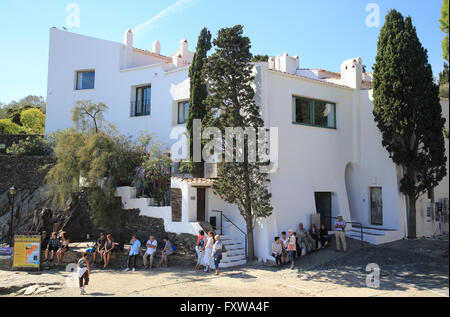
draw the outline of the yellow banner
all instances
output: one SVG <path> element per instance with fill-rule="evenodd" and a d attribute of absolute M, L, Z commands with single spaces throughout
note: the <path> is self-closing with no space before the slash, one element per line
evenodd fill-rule
<path fill-rule="evenodd" d="M 14 256 L 13 267 L 20 268 L 39 268 L 40 264 L 41 240 L 41 236 L 14 236 Z"/>

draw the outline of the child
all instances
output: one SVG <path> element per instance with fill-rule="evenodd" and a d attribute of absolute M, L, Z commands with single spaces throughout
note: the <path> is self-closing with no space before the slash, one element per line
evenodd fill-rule
<path fill-rule="evenodd" d="M 79 284 L 81 292 L 81 296 L 86 294 L 85 287 L 89 284 L 90 268 L 88 259 L 88 255 L 85 251 L 82 255 L 82 257 L 78 262 L 77 266 L 78 272 Z"/>
<path fill-rule="evenodd" d="M 279 237 L 275 237 L 275 240 L 273 244 L 272 245 L 272 256 L 275 258 L 276 262 L 276 266 L 279 267 L 282 265 L 282 261 L 281 259 L 283 251 L 283 248 Z"/>

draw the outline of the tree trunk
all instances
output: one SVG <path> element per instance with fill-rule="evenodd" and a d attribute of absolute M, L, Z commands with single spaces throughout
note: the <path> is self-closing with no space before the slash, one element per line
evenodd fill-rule
<path fill-rule="evenodd" d="M 415 239 L 416 237 L 416 200 L 414 196 L 415 195 L 408 195 L 407 193 L 406 197 L 407 207 L 407 221 L 408 235 L 408 239 Z"/>
<path fill-rule="evenodd" d="M 246 223 L 247 231 L 248 251 L 248 255 L 247 259 L 249 262 L 253 261 L 255 257 L 254 248 L 254 243 L 253 226 L 253 222 L 251 216 L 246 218 L 250 220 L 247 220 Z"/>

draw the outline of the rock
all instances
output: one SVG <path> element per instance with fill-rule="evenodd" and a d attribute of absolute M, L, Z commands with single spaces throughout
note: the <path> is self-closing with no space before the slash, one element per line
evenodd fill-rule
<path fill-rule="evenodd" d="M 29 286 L 24 293 L 25 297 L 26 296 L 33 294 L 39 287 L 39 285 L 32 285 L 34 286 Z"/>
<path fill-rule="evenodd" d="M 27 287 L 26 287 L 22 289 L 17 292 L 16 295 L 22 295 L 27 289 Z"/>
<path fill-rule="evenodd" d="M 50 289 L 47 287 L 41 287 L 37 289 L 34 293 L 36 295 L 47 291 Z"/>

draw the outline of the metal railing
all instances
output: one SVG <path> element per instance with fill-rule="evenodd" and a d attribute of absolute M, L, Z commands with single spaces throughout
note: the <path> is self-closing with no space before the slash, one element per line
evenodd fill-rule
<path fill-rule="evenodd" d="M 223 235 L 223 219 L 225 219 L 236 228 L 244 235 L 245 239 L 245 257 L 247 260 L 248 256 L 248 245 L 247 247 L 248 242 L 248 238 L 247 233 L 246 233 L 229 219 L 228 217 L 223 214 L 224 212 L 222 211 L 212 210 L 212 212 L 220 213 L 220 234 Z"/>
<path fill-rule="evenodd" d="M 132 101 L 131 103 L 130 112 L 130 116 L 133 117 L 142 116 L 146 116 L 151 114 L 151 101 L 149 100 L 139 100 L 137 101 Z"/>
<path fill-rule="evenodd" d="M 363 241 L 364 235 L 363 228 L 364 230 L 362 223 L 358 222 L 351 222 L 343 220 L 348 224 L 357 225 L 358 225 L 360 229 L 360 239 L 361 249 L 363 246 Z M 323 216 L 325 218 L 329 219 L 333 219 L 337 220 L 338 219 L 337 217 Z M 334 226 L 333 228 L 330 229 L 334 229 Z M 333 231 L 335 230 L 330 230 Z"/>

